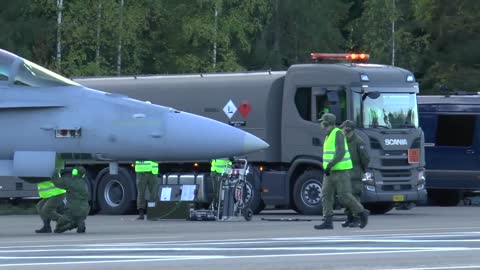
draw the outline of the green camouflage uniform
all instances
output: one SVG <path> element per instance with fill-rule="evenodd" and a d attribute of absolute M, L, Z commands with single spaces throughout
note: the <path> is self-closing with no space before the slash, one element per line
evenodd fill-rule
<path fill-rule="evenodd" d="M 76 228 L 78 228 L 77 231 L 81 233 L 85 232 L 85 220 L 87 217 L 90 210 L 89 201 L 89 192 L 86 184 L 84 180 L 86 173 L 85 169 L 82 167 L 74 167 L 76 168 L 63 170 L 55 175 L 52 179 L 52 182 L 58 187 L 66 190 L 67 208 L 63 216 L 64 218 L 62 222 L 58 222 L 55 232 L 62 232 Z"/>
<path fill-rule="evenodd" d="M 143 220 L 144 218 L 145 210 L 147 205 L 145 195 L 146 189 L 148 188 L 149 193 L 151 201 L 155 201 L 158 195 L 157 189 L 158 185 L 158 179 L 159 167 L 158 163 L 151 161 L 136 161 L 135 165 L 135 169 L 137 181 L 137 208 L 139 211 L 139 215 L 138 220 Z"/>
<path fill-rule="evenodd" d="M 340 203 L 355 213 L 360 213 L 364 211 L 363 207 L 354 197 L 351 192 L 350 174 L 352 170 L 331 170 L 330 175 L 324 175 L 322 195 L 323 213 L 325 217 L 329 217 L 333 216 L 334 197 L 336 193 Z M 330 170 L 337 163 L 343 159 L 348 149 L 345 149 L 345 137 L 342 131 L 336 132 L 335 147 L 336 151 L 333 159 L 328 166 Z"/>
<path fill-rule="evenodd" d="M 229 173 L 226 171 L 228 167 L 229 168 L 231 169 L 233 164 L 229 159 L 224 158 L 222 159 L 216 159 L 211 161 L 211 171 L 210 175 L 212 183 L 212 187 L 214 194 L 213 198 L 214 206 L 215 206 L 219 203 L 220 184 L 223 178 L 225 173 Z"/>
<path fill-rule="evenodd" d="M 51 220 L 57 221 L 57 222 L 61 219 L 62 215 L 57 210 L 64 208 L 65 190 L 63 193 L 46 198 L 42 198 L 36 205 L 37 212 L 40 216 L 43 222 L 43 227 L 35 232 L 40 233 L 51 233 L 51 228 L 50 224 Z M 39 183 L 40 186 L 43 183 Z"/>
<path fill-rule="evenodd" d="M 353 165 L 353 169 L 351 172 L 351 176 L 352 194 L 360 203 L 361 199 L 361 195 L 363 186 L 362 182 L 362 178 L 368 166 L 369 162 L 369 156 L 364 142 L 357 134 L 353 133 L 353 135 L 349 138 L 347 138 L 347 142 L 349 150 Z M 345 212 L 348 215 L 354 215 L 346 207 Z"/>
<path fill-rule="evenodd" d="M 368 213 L 361 204 L 351 193 L 351 185 L 350 176 L 353 166 L 344 133 L 339 129 L 335 127 L 336 121 L 336 116 L 328 113 L 323 115 L 320 121 L 322 128 L 328 132 L 323 145 L 323 164 L 324 174 L 322 194 L 322 201 L 324 220 L 323 224 L 315 225 L 313 229 L 333 229 L 333 212 L 334 198 L 336 194 L 341 204 L 343 205 L 353 213 L 359 215 L 360 223 L 360 228 L 364 228 L 368 222 Z"/>

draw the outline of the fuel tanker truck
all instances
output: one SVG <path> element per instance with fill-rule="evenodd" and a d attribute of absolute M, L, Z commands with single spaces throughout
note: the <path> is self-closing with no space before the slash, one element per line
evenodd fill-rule
<path fill-rule="evenodd" d="M 324 112 L 335 113 L 338 126 L 345 120 L 353 120 L 357 126 L 356 132 L 365 142 L 371 160 L 363 181 L 362 204 L 374 214 L 383 214 L 395 207 L 426 200 L 424 136 L 418 122 L 417 97 L 420 88 L 412 72 L 398 67 L 368 63 L 369 54 L 335 54 L 311 53 L 312 63 L 291 65 L 286 71 L 245 72 L 201 74 L 79 78 L 73 80 L 85 86 L 153 103 L 168 106 L 217 120 L 244 130 L 262 139 L 271 146 L 267 149 L 245 156 L 251 165 L 247 188 L 247 199 L 255 213 L 262 211 L 266 205 L 293 209 L 302 214 L 322 214 L 322 148 L 325 136 L 318 121 Z M 168 162 L 160 164 L 160 173 L 164 175 L 174 174 L 208 177 L 210 170 L 210 160 L 199 160 L 192 163 Z"/>

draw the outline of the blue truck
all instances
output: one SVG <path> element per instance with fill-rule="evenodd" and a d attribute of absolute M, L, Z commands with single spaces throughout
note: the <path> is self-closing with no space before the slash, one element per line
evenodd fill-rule
<path fill-rule="evenodd" d="M 460 93 L 456 92 L 452 94 L 433 96 L 417 96 L 419 116 L 419 122 L 425 136 L 426 182 L 429 204 L 433 205 L 448 206 L 456 206 L 463 197 L 480 191 L 480 93 Z"/>

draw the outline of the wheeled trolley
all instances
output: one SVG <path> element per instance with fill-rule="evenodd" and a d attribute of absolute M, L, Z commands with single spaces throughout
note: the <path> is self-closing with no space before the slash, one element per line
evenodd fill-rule
<path fill-rule="evenodd" d="M 249 172 L 248 163 L 246 159 L 238 159 L 232 161 L 232 166 L 226 166 L 224 172 L 219 179 L 217 194 L 218 200 L 214 200 L 211 204 L 209 209 L 201 210 L 190 210 L 190 215 L 189 219 L 193 221 L 211 221 L 215 220 L 220 221 L 237 221 L 243 217 L 245 220 L 250 221 L 253 216 L 253 212 L 246 202 L 246 177 Z M 216 181 L 213 178 L 212 181 Z"/>
<path fill-rule="evenodd" d="M 217 209 L 217 220 L 230 221 L 242 217 L 249 222 L 252 218 L 253 212 L 246 203 L 246 177 L 249 172 L 249 167 L 246 159 L 238 159 L 233 161 L 233 165 L 232 168 L 227 168 L 226 172 L 227 172 L 226 176 L 221 179 L 219 190 L 219 203 Z"/>

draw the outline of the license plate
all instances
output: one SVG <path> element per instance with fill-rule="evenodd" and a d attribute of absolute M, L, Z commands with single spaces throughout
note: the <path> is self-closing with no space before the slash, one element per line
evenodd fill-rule
<path fill-rule="evenodd" d="M 393 201 L 396 202 L 400 202 L 405 200 L 405 196 L 403 195 L 393 195 Z"/>

